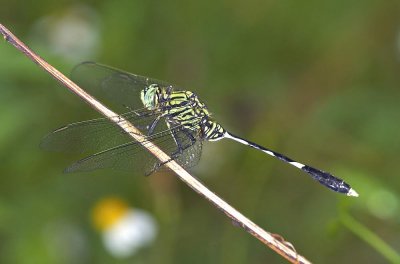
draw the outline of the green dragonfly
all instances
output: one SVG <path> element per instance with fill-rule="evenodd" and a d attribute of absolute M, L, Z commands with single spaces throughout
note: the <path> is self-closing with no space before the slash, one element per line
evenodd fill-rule
<path fill-rule="evenodd" d="M 129 121 L 141 131 L 147 138 L 142 142 L 137 142 L 117 125 L 106 118 L 101 118 L 69 124 L 50 133 L 41 141 L 41 148 L 56 151 L 87 152 L 91 151 L 96 153 L 74 163 L 65 169 L 66 173 L 90 171 L 103 168 L 114 168 L 140 172 L 148 175 L 165 166 L 144 147 L 150 141 L 160 148 L 184 168 L 190 168 L 198 163 L 202 152 L 202 145 L 204 141 L 217 141 L 223 139 L 230 139 L 256 149 L 287 163 L 307 173 L 315 180 L 334 191 L 351 196 L 358 196 L 357 192 L 342 180 L 328 173 L 293 160 L 286 156 L 234 135 L 226 130 L 217 122 L 213 118 L 205 105 L 195 93 L 178 88 L 168 83 L 154 79 L 133 74 L 107 66 L 91 62 L 85 62 L 75 67 L 72 74 L 72 80 L 104 103 L 125 112 L 119 116 Z"/>

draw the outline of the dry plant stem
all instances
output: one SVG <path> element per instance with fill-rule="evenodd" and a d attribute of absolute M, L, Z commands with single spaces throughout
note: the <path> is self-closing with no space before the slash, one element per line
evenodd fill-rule
<path fill-rule="evenodd" d="M 181 180 L 191 187 L 195 191 L 203 196 L 235 222 L 243 228 L 249 233 L 255 237 L 292 263 L 311 263 L 306 259 L 298 254 L 295 250 L 283 241 L 276 239 L 277 236 L 267 232 L 252 222 L 212 192 L 174 161 L 166 163 L 166 166 L 175 172 Z M 145 141 L 145 136 L 130 123 L 117 114 L 107 108 L 90 95 L 83 90 L 53 67 L 46 62 L 32 51 L 6 28 L 0 23 L 0 32 L 6 40 L 49 73 L 66 87 L 85 101 L 92 107 L 118 125 L 127 133 L 133 137 L 136 141 L 141 142 Z M 143 146 L 154 155 L 162 162 L 170 161 L 170 157 L 161 150 L 155 145 L 150 142 L 148 142 Z"/>

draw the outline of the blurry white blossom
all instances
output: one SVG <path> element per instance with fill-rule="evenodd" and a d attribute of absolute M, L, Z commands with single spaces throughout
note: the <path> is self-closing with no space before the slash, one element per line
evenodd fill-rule
<path fill-rule="evenodd" d="M 59 13 L 55 13 L 42 18 L 34 24 L 32 32 L 32 38 L 36 44 L 42 46 L 51 52 L 75 63 L 85 58 L 89 58 L 97 54 L 99 48 L 100 30 L 99 21 L 96 12 L 92 9 L 83 5 L 79 5 L 68 9 L 64 10 Z"/>
<path fill-rule="evenodd" d="M 123 200 L 113 197 L 102 199 L 95 207 L 92 216 L 95 227 L 101 232 L 104 245 L 109 252 L 114 256 L 118 258 L 122 258 L 132 256 L 141 248 L 150 245 L 155 239 L 157 232 L 157 226 L 155 221 L 150 214 L 142 210 L 134 208 L 130 208 Z"/>

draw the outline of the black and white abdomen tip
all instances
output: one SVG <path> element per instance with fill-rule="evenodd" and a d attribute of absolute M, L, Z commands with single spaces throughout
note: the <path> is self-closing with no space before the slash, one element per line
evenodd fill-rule
<path fill-rule="evenodd" d="M 336 177 L 331 174 L 301 163 L 297 162 L 286 156 L 271 150 L 249 141 L 233 135 L 225 131 L 224 137 L 231 139 L 243 144 L 259 150 L 282 161 L 287 163 L 293 166 L 298 168 L 307 173 L 314 179 L 323 185 L 327 187 L 336 192 L 342 193 L 350 196 L 358 197 L 358 193 L 353 189 L 345 182 L 341 179 Z"/>
<path fill-rule="evenodd" d="M 306 172 L 312 176 L 312 178 L 316 180 L 325 186 L 333 190 L 333 191 L 345 194 L 348 196 L 352 196 L 357 197 L 359 196 L 357 192 L 350 187 L 351 186 L 342 180 L 343 179 L 338 178 L 327 172 L 322 171 L 306 165 L 296 162 L 290 162 L 290 164 Z"/>

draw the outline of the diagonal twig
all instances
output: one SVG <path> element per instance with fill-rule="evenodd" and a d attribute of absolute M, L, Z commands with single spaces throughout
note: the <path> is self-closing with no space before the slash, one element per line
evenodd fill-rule
<path fill-rule="evenodd" d="M 258 226 L 235 209 L 207 188 L 200 182 L 192 176 L 177 163 L 173 160 L 159 148 L 151 142 L 146 142 L 144 147 L 159 159 L 161 163 L 166 162 L 166 166 L 177 174 L 180 180 L 186 183 L 191 188 L 209 201 L 236 223 L 249 233 L 292 263 L 311 263 L 295 251 L 291 244 L 285 241 L 278 235 L 267 232 Z M 10 32 L 7 28 L 0 24 L 0 32 L 6 41 L 22 52 L 30 59 L 46 71 L 58 81 L 71 91 L 77 95 L 86 102 L 93 108 L 121 127 L 127 133 L 139 142 L 144 142 L 145 136 L 129 122 L 103 105 L 93 97 L 82 89 L 36 54 L 22 42 Z"/>

